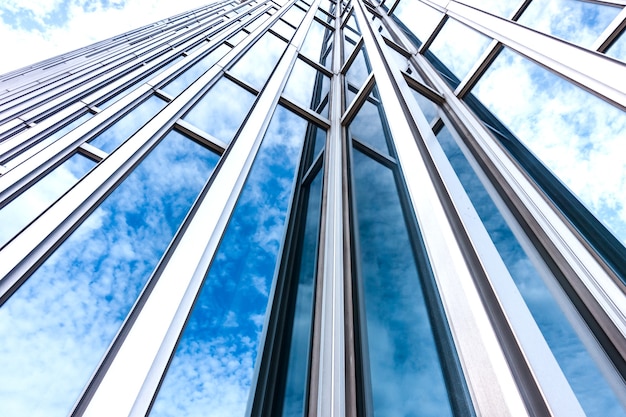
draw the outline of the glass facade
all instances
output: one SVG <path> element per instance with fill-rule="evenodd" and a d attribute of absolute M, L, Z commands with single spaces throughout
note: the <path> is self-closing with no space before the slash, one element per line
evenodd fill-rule
<path fill-rule="evenodd" d="M 483 415 L 626 416 L 626 165 L 621 144 L 626 130 L 626 68 L 622 51 L 626 13 L 623 1 L 581 1 L 305 0 L 226 0 L 199 8 L 0 77 L 0 416 L 303 416 L 466 416 Z"/>

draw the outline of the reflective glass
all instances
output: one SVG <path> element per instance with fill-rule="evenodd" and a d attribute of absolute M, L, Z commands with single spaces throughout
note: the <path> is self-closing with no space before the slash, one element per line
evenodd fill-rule
<path fill-rule="evenodd" d="M 421 283 L 422 278 L 418 271 L 392 170 L 373 160 L 357 150 L 353 149 L 353 168 L 357 237 L 359 249 L 358 259 L 360 307 L 362 351 L 370 372 L 364 376 L 371 389 L 374 416 L 452 416 L 451 408 Z"/>
<path fill-rule="evenodd" d="M 251 32 L 258 28 L 261 24 L 267 20 L 270 16 L 267 12 L 255 19 L 246 26 L 246 29 L 250 32 Z"/>
<path fill-rule="evenodd" d="M 451 18 L 446 21 L 441 31 L 430 46 L 429 51 L 435 55 L 438 60 L 460 80 L 463 79 L 477 62 L 481 55 L 486 49 L 490 42 L 489 38 Z M 432 63 L 432 57 L 428 56 Z"/>
<path fill-rule="evenodd" d="M 284 92 L 284 96 L 303 107 L 317 111 L 322 100 L 328 95 L 330 87 L 330 79 L 303 61 L 298 59 L 295 64 L 287 82 Z M 327 117 L 327 110 L 321 114 Z"/>
<path fill-rule="evenodd" d="M 196 126 L 218 139 L 226 143 L 230 143 L 234 137 L 242 122 L 250 110 L 255 99 L 254 95 L 233 82 L 226 78 L 222 78 L 199 100 L 182 119 Z"/>
<path fill-rule="evenodd" d="M 297 277 L 297 292 L 288 360 L 285 391 L 283 405 L 282 416 L 287 417 L 306 416 L 311 341 L 312 337 L 315 278 L 320 221 L 321 205 L 322 169 L 320 170 L 310 185 L 308 192 L 308 205 L 306 211 L 299 269 Z"/>
<path fill-rule="evenodd" d="M 410 91 L 417 102 L 427 121 L 430 123 L 434 121 L 434 119 L 438 117 L 438 111 L 437 107 L 434 103 L 418 92 L 412 89 Z"/>
<path fill-rule="evenodd" d="M 147 122 L 168 104 L 163 100 L 153 95 L 132 110 L 104 131 L 89 141 L 90 144 L 106 152 L 111 152 L 134 134 Z"/>
<path fill-rule="evenodd" d="M 353 13 L 351 13 L 347 19 L 347 23 L 345 24 L 345 28 L 348 28 L 360 35 L 361 33 L 355 17 Z"/>
<path fill-rule="evenodd" d="M 171 132 L 23 284 L 0 309 L 0 394 L 0 413 L 3 417 L 44 416 L 66 416 L 110 344 L 194 200 L 207 180 L 219 157 L 207 149 L 175 132 Z"/>
<path fill-rule="evenodd" d="M 294 5 L 289 8 L 289 9 L 281 18 L 295 27 L 299 27 L 299 26 L 303 19 L 306 13 L 305 11 Z"/>
<path fill-rule="evenodd" d="M 273 24 L 272 29 L 273 30 L 280 35 L 289 40 L 291 39 L 295 32 L 295 28 L 292 27 L 281 20 L 278 20 Z"/>
<path fill-rule="evenodd" d="M 533 153 L 533 154 L 557 176 L 622 243 L 626 245 L 626 209 L 623 198 L 626 193 L 626 161 L 623 157 L 623 143 L 626 130 L 626 113 L 616 108 L 513 52 L 505 48 L 471 92 Z"/>
<path fill-rule="evenodd" d="M 346 62 L 352 53 L 356 46 L 360 37 L 354 33 L 348 30 L 344 30 L 344 40 L 343 59 L 344 63 Z"/>
<path fill-rule="evenodd" d="M 327 12 L 331 13 L 331 4 L 330 0 L 321 0 L 319 7 L 326 11 Z"/>
<path fill-rule="evenodd" d="M 611 45 L 606 52 L 606 55 L 626 62 L 626 32 L 622 32 L 622 33 Z"/>
<path fill-rule="evenodd" d="M 398 5 L 394 10 L 393 14 L 414 37 L 413 41 L 419 46 L 426 41 L 443 16 L 440 12 L 425 4 L 414 0 L 401 0 Z"/>
<path fill-rule="evenodd" d="M 456 143 L 446 126 L 437 135 L 438 140 L 467 193 L 523 298 L 545 339 L 583 408 L 588 416 L 622 416 L 626 411 L 602 374 L 599 367 L 564 313 L 556 299 L 531 262 L 469 163 Z M 591 337 L 586 329 L 577 329 L 586 334 L 587 339 Z M 561 301 L 565 298 L 562 294 Z"/>
<path fill-rule="evenodd" d="M 332 25 L 333 23 L 333 17 L 325 13 L 321 10 L 318 10 L 315 15 L 321 20 Z"/>
<path fill-rule="evenodd" d="M 350 132 L 353 137 L 386 155 L 389 155 L 389 149 L 386 140 L 383 126 L 378 106 L 367 99 L 350 124 Z"/>
<path fill-rule="evenodd" d="M 242 30 L 240 30 L 237 32 L 229 38 L 228 37 L 228 41 L 231 45 L 235 45 L 237 44 L 247 37 L 248 33 Z"/>
<path fill-rule="evenodd" d="M 358 91 L 364 84 L 370 72 L 369 62 L 365 51 L 365 47 L 363 46 L 351 64 L 345 75 L 346 82 L 350 84 Z M 346 89 L 346 108 L 352 101 L 356 95 L 351 89 Z"/>
<path fill-rule="evenodd" d="M 621 9 L 617 7 L 613 7 L 580 0 L 533 0 L 518 20 L 519 23 L 542 32 L 558 37 L 584 47 L 590 47 L 604 30 L 617 15 Z"/>
<path fill-rule="evenodd" d="M 223 44 L 214 50 L 180 74 L 172 81 L 162 88 L 162 90 L 174 98 L 195 81 L 211 67 L 230 50 L 229 46 Z"/>
<path fill-rule="evenodd" d="M 314 20 L 311 25 L 303 43 L 300 49 L 300 53 L 306 56 L 316 62 L 318 62 L 328 68 L 331 64 L 330 54 L 328 55 L 325 54 L 327 47 L 332 44 L 332 30 L 328 29 L 322 24 Z"/>
<path fill-rule="evenodd" d="M 501 17 L 510 18 L 516 9 L 516 7 L 520 5 L 520 0 L 463 0 L 465 4 L 475 7 L 490 13 L 497 15 Z"/>
<path fill-rule="evenodd" d="M 232 75 L 244 81 L 259 91 L 263 88 L 278 61 L 280 57 L 286 49 L 286 43 L 275 35 L 267 32 L 258 40 L 232 68 L 230 72 Z"/>
<path fill-rule="evenodd" d="M 270 293 L 294 183 L 307 126 L 305 121 L 282 107 L 278 107 L 269 126 L 229 224 L 196 301 L 150 414 L 154 416 L 243 416 L 246 408 Z"/>
<path fill-rule="evenodd" d="M 97 163 L 79 154 L 75 154 L 34 184 L 5 206 L 0 209 L 0 247 L 21 230 L 68 190 Z"/>
<path fill-rule="evenodd" d="M 44 145 L 47 146 L 52 143 L 59 139 L 86 121 L 93 117 L 93 113 L 86 113 L 81 116 L 72 122 L 60 129 L 55 132 L 49 136 L 42 140 L 37 142 L 40 146 L 40 147 Z M 13 166 L 17 164 L 23 160 L 23 158 L 16 158 L 26 150 L 30 148 L 25 146 L 25 148 L 5 159 L 2 163 L 8 167 Z M 17 159 L 15 158 L 19 159 L 10 164 L 5 164 L 8 162 Z"/>

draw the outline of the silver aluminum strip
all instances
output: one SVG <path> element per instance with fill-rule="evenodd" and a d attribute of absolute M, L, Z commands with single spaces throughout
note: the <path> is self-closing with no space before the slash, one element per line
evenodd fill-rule
<path fill-rule="evenodd" d="M 374 36 L 380 36 L 376 31 L 364 30 L 363 36 L 385 111 L 390 120 L 389 126 L 397 152 L 398 161 L 402 169 L 410 200 L 422 232 L 422 236 L 445 311 L 474 406 L 478 415 L 528 415 L 520 393 L 476 288 L 447 214 L 437 193 L 436 185 L 432 181 L 425 162 L 415 141 L 414 135 L 396 91 L 397 82 L 392 76 L 401 77 L 400 73 L 389 74 Z M 366 21 L 366 17 L 360 6 L 355 9 L 360 22 Z"/>
<path fill-rule="evenodd" d="M 626 27 L 626 8 L 624 8 L 614 19 L 593 44 L 590 49 L 598 51 L 604 53 L 610 46 L 622 33 L 622 32 Z"/>

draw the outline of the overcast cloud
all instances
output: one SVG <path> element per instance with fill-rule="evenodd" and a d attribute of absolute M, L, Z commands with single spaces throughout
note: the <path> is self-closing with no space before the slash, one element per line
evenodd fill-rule
<path fill-rule="evenodd" d="M 179 0 L 175 1 L 159 0 L 30 0 L 26 2 L 15 0 L 1 0 L 0 5 L 0 44 L 0 74 L 79 48 L 121 33 L 200 6 L 215 2 L 212 0 Z"/>

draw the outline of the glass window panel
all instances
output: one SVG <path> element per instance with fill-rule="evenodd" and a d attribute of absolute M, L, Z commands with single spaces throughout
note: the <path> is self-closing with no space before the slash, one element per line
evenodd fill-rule
<path fill-rule="evenodd" d="M 242 30 L 238 31 L 234 35 L 229 38 L 228 37 L 228 42 L 229 42 L 233 45 L 237 44 L 247 37 L 248 33 Z"/>
<path fill-rule="evenodd" d="M 322 24 L 316 21 L 313 21 L 310 28 L 300 49 L 300 53 L 308 57 L 316 62 L 318 62 L 327 67 L 331 66 L 331 61 L 330 57 L 326 58 L 325 53 L 328 46 L 332 44 L 332 30 L 328 29 Z"/>
<path fill-rule="evenodd" d="M 453 19 L 448 19 L 444 25 L 441 31 L 430 46 L 429 51 L 450 71 L 461 81 L 476 63 L 489 44 L 491 39 Z M 436 65 L 431 56 L 426 56 Z"/>
<path fill-rule="evenodd" d="M 294 66 L 283 93 L 285 97 L 306 108 L 316 110 L 324 98 L 328 95 L 330 87 L 330 79 L 303 61 L 298 59 Z M 322 115 L 327 116 L 327 112 Z"/>
<path fill-rule="evenodd" d="M 210 68 L 230 50 L 229 46 L 223 44 L 209 53 L 190 67 L 180 74 L 172 81 L 162 88 L 162 90 L 174 98 L 195 81 Z"/>
<path fill-rule="evenodd" d="M 219 248 L 203 284 L 151 412 L 150 416 L 244 416 L 254 368 L 278 255 L 307 125 L 305 121 L 282 107 L 278 107 L 266 134 Z"/>
<path fill-rule="evenodd" d="M 353 85 L 356 89 L 360 89 L 364 84 L 370 72 L 370 67 L 366 52 L 365 51 L 365 47 L 363 46 L 348 69 L 345 76 L 347 82 Z M 350 90 L 346 90 L 346 106 L 354 99 L 354 94 Z"/>
<path fill-rule="evenodd" d="M 162 109 L 168 104 L 163 100 L 153 95 L 132 110 L 111 126 L 90 140 L 90 144 L 106 152 L 111 152 L 134 134 L 146 123 Z"/>
<path fill-rule="evenodd" d="M 394 177 L 391 170 L 353 148 L 353 169 L 359 251 L 358 255 L 360 306 L 362 325 L 364 357 L 368 361 L 369 375 L 364 376 L 371 387 L 374 416 L 398 415 L 403 416 L 451 416 L 452 414 L 440 361 L 420 280 L 423 279 L 418 272 Z"/>
<path fill-rule="evenodd" d="M 81 116 L 72 122 L 58 130 L 49 136 L 42 140 L 37 142 L 41 146 L 48 146 L 68 133 L 94 116 L 92 113 L 86 113 Z M 30 148 L 30 146 L 24 148 L 5 159 L 2 163 L 6 163 L 15 159 L 25 151 Z M 22 161 L 14 161 L 14 163 L 6 166 L 13 166 Z"/>
<path fill-rule="evenodd" d="M 38 181 L 5 206 L 0 209 L 0 247 L 2 246 L 68 190 L 97 163 L 79 154 L 75 154 Z"/>
<path fill-rule="evenodd" d="M 438 110 L 436 105 L 431 101 L 415 90 L 411 89 L 410 91 L 417 102 L 427 121 L 430 123 L 435 120 L 438 116 Z"/>
<path fill-rule="evenodd" d="M 626 163 L 623 157 L 623 141 L 626 130 L 626 113 L 616 108 L 513 52 L 505 48 L 471 92 L 535 155 L 535 156 L 557 176 L 622 243 L 626 245 L 626 211 L 623 198 L 626 193 Z"/>
<path fill-rule="evenodd" d="M 308 203 L 304 225 L 304 234 L 302 243 L 300 263 L 297 277 L 298 281 L 290 349 L 288 360 L 282 415 L 286 417 L 306 415 L 310 356 L 310 348 L 312 340 L 313 312 L 315 285 L 315 279 L 321 208 L 322 169 L 311 183 L 308 192 Z"/>
<path fill-rule="evenodd" d="M 272 27 L 274 31 L 282 36 L 287 39 L 291 39 L 295 32 L 295 29 L 281 20 L 277 20 Z"/>
<path fill-rule="evenodd" d="M 267 13 L 264 14 L 258 17 L 246 26 L 246 29 L 250 32 L 251 32 L 258 28 L 261 24 L 267 20 L 267 19 L 271 16 Z"/>
<path fill-rule="evenodd" d="M 623 61 L 626 61 L 626 32 L 622 32 L 622 33 L 611 45 L 606 52 L 606 55 L 610 56 Z"/>
<path fill-rule="evenodd" d="M 343 58 L 345 63 L 348 59 L 352 52 L 356 46 L 360 37 L 348 30 L 344 30 L 344 48 L 343 52 L 344 54 Z"/>
<path fill-rule="evenodd" d="M 267 32 L 246 53 L 232 68 L 230 72 L 232 75 L 244 81 L 256 89 L 260 91 L 263 87 L 271 74 L 280 57 L 286 49 L 286 43 L 275 35 Z"/>
<path fill-rule="evenodd" d="M 330 0 L 321 0 L 319 7 L 328 12 L 331 13 L 331 4 Z"/>
<path fill-rule="evenodd" d="M 319 19 L 332 25 L 333 23 L 333 17 L 327 14 L 320 9 L 316 12 L 315 17 L 316 15 Z"/>
<path fill-rule="evenodd" d="M 0 344 L 0 413 L 3 417 L 44 416 L 66 416 L 107 349 L 185 216 L 216 164 L 219 157 L 207 149 L 175 132 L 171 132 L 25 282 L 0 309 L 0 337 L 4 342 Z M 162 175 L 165 166 L 168 175 Z"/>
<path fill-rule="evenodd" d="M 250 110 L 255 100 L 255 95 L 226 78 L 222 78 L 210 89 L 208 93 L 199 100 L 182 119 L 196 126 L 227 144 L 231 142 L 246 116 Z"/>
<path fill-rule="evenodd" d="M 625 411 L 616 395 L 604 377 L 589 351 L 563 312 L 558 301 L 531 262 L 469 163 L 458 146 L 448 128 L 444 127 L 437 135 L 438 140 L 467 193 L 523 298 L 545 339 L 583 408 L 588 416 L 623 416 Z M 589 333 L 580 327 L 579 332 Z M 587 340 L 593 336 L 586 334 Z M 568 311 L 574 307 L 569 304 Z M 560 301 L 565 302 L 562 294 Z"/>
<path fill-rule="evenodd" d="M 355 17 L 354 14 L 350 14 L 350 15 L 347 20 L 345 27 L 350 29 L 356 33 L 360 35 L 361 33 Z"/>
<path fill-rule="evenodd" d="M 413 0 L 401 0 L 398 5 L 394 10 L 393 15 L 400 21 L 403 28 L 413 35 L 413 41 L 419 46 L 426 41 L 439 22 L 442 18 L 443 14 L 421 2 Z"/>
<path fill-rule="evenodd" d="M 317 127 L 316 134 L 314 148 L 313 157 L 317 157 L 324 147 L 325 146 L 326 138 L 326 131 L 322 129 L 318 128 Z"/>
<path fill-rule="evenodd" d="M 386 155 L 389 155 L 388 145 L 385 137 L 384 130 L 379 110 L 377 105 L 367 99 L 350 124 L 350 132 L 353 137 Z"/>
<path fill-rule="evenodd" d="M 585 47 L 590 47 L 620 11 L 620 8 L 577 0 L 533 0 L 517 22 L 529 27 Z"/>
<path fill-rule="evenodd" d="M 305 11 L 294 5 L 281 17 L 281 18 L 295 27 L 298 27 L 302 21 L 306 13 Z"/>
<path fill-rule="evenodd" d="M 503 17 L 509 18 L 520 4 L 520 0 L 464 0 L 464 3 L 493 14 Z"/>

